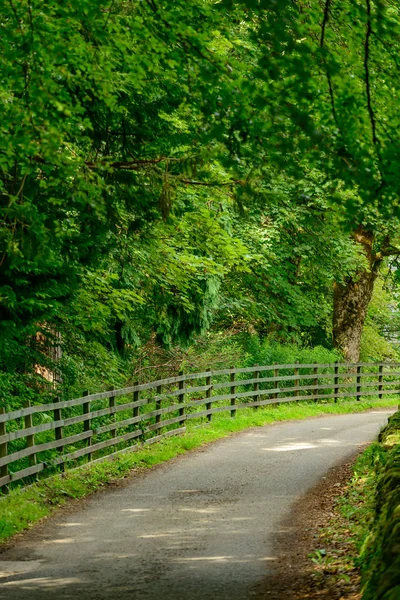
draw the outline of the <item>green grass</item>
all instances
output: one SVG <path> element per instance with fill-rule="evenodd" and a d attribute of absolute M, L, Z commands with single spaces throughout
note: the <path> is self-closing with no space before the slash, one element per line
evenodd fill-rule
<path fill-rule="evenodd" d="M 15 534 L 30 527 L 41 519 L 50 515 L 69 500 L 83 497 L 115 481 L 126 477 L 134 471 L 139 471 L 167 461 L 177 456 L 216 440 L 249 428 L 281 421 L 297 420 L 326 415 L 356 413 L 376 408 L 397 407 L 399 400 L 397 396 L 380 400 L 371 397 L 366 401 L 352 401 L 328 404 L 289 403 L 265 408 L 238 411 L 235 418 L 216 413 L 208 426 L 193 428 L 189 428 L 185 435 L 165 439 L 152 446 L 144 447 L 137 451 L 118 455 L 113 460 L 92 464 L 44 479 L 25 488 L 20 487 L 12 490 L 0 500 L 0 543 L 7 541 Z"/>

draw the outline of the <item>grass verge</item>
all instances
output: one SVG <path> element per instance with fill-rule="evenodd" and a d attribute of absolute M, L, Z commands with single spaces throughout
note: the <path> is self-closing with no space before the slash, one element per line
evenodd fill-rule
<path fill-rule="evenodd" d="M 167 461 L 179 455 L 216 440 L 255 426 L 270 424 L 281 421 L 297 420 L 326 415 L 356 413 L 378 408 L 396 407 L 399 401 L 397 396 L 380 400 L 371 397 L 366 401 L 345 401 L 335 404 L 321 404 L 291 403 L 264 408 L 243 410 L 233 419 L 228 416 L 217 414 L 213 416 L 213 420 L 207 427 L 189 428 L 185 435 L 165 439 L 150 447 L 145 447 L 135 452 L 120 455 L 109 461 L 86 466 L 47 478 L 24 488 L 16 488 L 0 500 L 0 543 L 4 543 L 17 533 L 31 527 L 40 520 L 52 514 L 57 508 L 70 500 L 86 496 L 106 485 L 128 476 L 133 471 L 139 471 Z"/>

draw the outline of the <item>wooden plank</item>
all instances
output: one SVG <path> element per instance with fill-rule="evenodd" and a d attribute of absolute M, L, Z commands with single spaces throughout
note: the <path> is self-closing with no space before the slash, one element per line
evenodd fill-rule
<path fill-rule="evenodd" d="M 205 385 L 198 386 L 194 387 L 184 387 L 184 381 L 178 382 L 179 388 L 170 392 L 166 391 L 157 396 L 158 398 L 163 399 L 167 399 L 181 396 L 181 389 L 185 389 L 185 394 L 195 393 L 209 390 L 209 386 Z"/>
<path fill-rule="evenodd" d="M 184 421 L 186 420 L 186 417 L 179 416 L 173 418 L 156 423 L 147 427 L 145 431 L 153 431 L 166 426 Z"/>
<path fill-rule="evenodd" d="M 34 453 L 38 453 L 42 452 L 46 450 L 53 449 L 63 446 L 69 445 L 78 441 L 84 440 L 93 435 L 93 431 L 87 431 L 79 434 L 67 437 L 61 440 L 57 440 L 41 444 L 36 445 L 30 448 L 26 448 L 22 450 L 13 453 L 0 459 L 0 466 L 5 465 L 25 457 L 29 456 Z"/>
<path fill-rule="evenodd" d="M 31 476 L 36 474 L 42 471 L 46 468 L 46 463 L 41 463 L 34 465 L 25 469 L 15 472 L 10 475 L 11 479 L 11 481 L 15 481 L 25 477 Z"/>
<path fill-rule="evenodd" d="M 379 393 L 378 395 L 379 399 L 382 399 L 383 383 L 383 366 L 381 365 L 379 366 L 378 385 L 378 389 Z"/>
<path fill-rule="evenodd" d="M 159 409 L 140 414 L 137 413 L 134 417 L 115 422 L 107 425 L 96 428 L 93 431 L 93 435 L 97 435 L 123 427 L 124 427 L 141 422 L 143 420 L 147 420 L 152 417 L 170 413 L 176 411 L 180 409 L 180 405 L 174 404 L 166 407 Z M 137 408 L 134 410 L 138 410 Z"/>
<path fill-rule="evenodd" d="M 166 438 L 184 433 L 186 431 L 186 427 L 183 427 L 179 429 L 175 429 L 171 430 L 159 435 L 146 440 L 145 439 L 144 445 L 149 445 L 157 442 L 165 438 Z"/>
<path fill-rule="evenodd" d="M 99 458 L 92 460 L 91 465 L 108 461 L 112 461 L 118 458 L 119 455 L 128 453 L 132 452 L 136 452 L 143 448 L 143 445 L 148 442 L 144 442 L 144 444 L 140 443 L 135 444 Z M 158 439 L 152 438 L 148 443 L 156 443 L 152 440 L 158 441 L 163 438 L 170 437 L 173 435 L 180 435 L 186 431 L 186 427 L 182 427 L 182 428 L 166 432 L 156 438 Z M 86 465 L 81 465 L 70 470 L 81 469 L 87 466 Z"/>
<path fill-rule="evenodd" d="M 197 412 L 188 414 L 186 416 L 187 420 L 208 416 L 208 414 L 213 414 L 219 412 L 221 412 L 230 410 L 230 406 L 223 406 L 221 407 L 216 407 Z"/>
<path fill-rule="evenodd" d="M 82 422 L 86 420 L 108 415 L 126 410 L 137 405 L 144 405 L 148 403 L 147 399 L 137 403 L 133 402 L 126 405 L 118 405 L 113 409 L 107 408 L 95 411 L 93 411 L 86 415 L 78 415 L 78 416 L 42 424 L 28 429 L 27 430 L 23 429 L 12 432 L 0 438 L 0 444 L 4 441 L 11 441 L 33 434 L 55 429 L 61 426 L 66 427 L 70 425 Z"/>
<path fill-rule="evenodd" d="M 86 455 L 111 446 L 116 445 L 122 442 L 139 437 L 143 435 L 143 430 L 136 430 L 136 431 L 121 435 L 117 437 L 93 444 L 89 447 L 85 447 L 76 451 L 67 454 L 62 457 L 58 458 L 52 460 L 49 464 L 54 465 L 60 464 L 61 461 L 67 462 Z"/>
<path fill-rule="evenodd" d="M 116 430 L 131 425 L 139 423 L 142 419 L 144 415 L 138 415 L 138 416 L 123 420 L 110 423 L 110 424 L 93 429 L 93 436 L 97 436 L 107 432 L 111 432 L 115 435 Z"/>
<path fill-rule="evenodd" d="M 268 377 L 255 379 L 253 378 L 244 380 L 236 379 L 235 382 L 236 387 L 253 384 L 257 381 L 259 384 L 272 383 L 283 381 L 292 381 L 297 378 L 301 380 L 311 380 L 315 379 L 315 367 L 312 374 L 299 375 L 279 376 L 279 372 L 279 368 L 275 369 L 278 374 L 272 377 Z M 229 388 L 231 384 L 227 381 L 222 383 L 216 383 L 213 385 L 213 389 Z M 355 373 L 339 373 L 338 374 L 339 379 L 350 378 L 356 377 Z M 319 374 L 319 379 L 332 379 L 332 373 L 323 373 Z M 363 373 L 361 377 L 369 377 L 374 376 L 374 373 Z M 400 372 L 390 374 L 390 376 L 399 376 Z"/>

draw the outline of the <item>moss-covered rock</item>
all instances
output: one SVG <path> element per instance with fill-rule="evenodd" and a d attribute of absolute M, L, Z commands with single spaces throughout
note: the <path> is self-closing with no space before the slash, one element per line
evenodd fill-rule
<path fill-rule="evenodd" d="M 380 472 L 376 491 L 375 518 L 372 531 L 363 548 L 361 555 L 364 586 L 362 600 L 400 600 L 400 444 L 392 446 L 388 447 L 385 459 L 378 468 Z M 389 436 L 392 438 L 400 433 L 400 411 L 390 418 L 388 426 L 384 429 L 380 436 L 380 441 L 384 444 Z"/>

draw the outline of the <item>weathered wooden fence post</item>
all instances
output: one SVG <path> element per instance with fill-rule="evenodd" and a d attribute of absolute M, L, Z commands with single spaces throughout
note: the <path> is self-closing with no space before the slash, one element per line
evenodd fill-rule
<path fill-rule="evenodd" d="M 137 389 L 133 394 L 133 400 L 135 403 L 139 401 L 139 395 L 140 393 Z M 133 417 L 138 417 L 139 415 L 139 406 L 134 406 L 133 411 Z M 133 383 L 135 387 L 139 385 L 139 382 L 137 381 Z"/>
<path fill-rule="evenodd" d="M 32 414 L 24 416 L 24 428 L 27 429 L 33 427 L 33 423 Z M 26 436 L 26 447 L 29 448 L 33 447 L 35 444 L 35 435 L 31 434 Z M 28 457 L 30 467 L 36 465 L 36 454 L 33 454 Z M 28 408 L 32 405 L 29 400 L 24 403 L 24 408 Z M 57 437 L 57 427 L 56 430 L 56 439 L 61 439 Z M 37 474 L 34 475 L 35 479 L 37 479 Z"/>
<path fill-rule="evenodd" d="M 185 414 L 185 407 L 184 403 L 185 399 L 185 395 L 184 391 L 182 391 L 178 396 L 178 402 L 182 405 L 180 409 L 179 410 L 179 417 L 184 417 L 178 423 L 178 428 L 179 428 L 181 424 L 185 419 L 184 420 Z M 185 390 L 184 389 L 185 381 L 183 380 L 179 382 L 178 386 L 179 390 Z M 179 376 L 183 376 L 184 374 L 182 370 L 179 372 Z"/>
<path fill-rule="evenodd" d="M 4 443 L 0 443 L 0 458 L 5 458 L 8 454 L 8 446 L 7 442 L 2 442 Z M 0 467 L 0 478 L 6 477 L 8 474 L 8 465 L 4 465 Z M 5 436 L 7 432 L 6 429 L 6 423 L 1 421 L 0 426 L 0 437 Z M 5 485 L 1 488 L 4 494 L 8 493 L 9 489 L 7 485 Z M 0 407 L 0 415 L 5 414 L 5 409 L 2 407 Z"/>
<path fill-rule="evenodd" d="M 90 401 L 88 402 L 83 403 L 82 408 L 83 406 L 83 414 L 85 415 L 90 413 Z M 86 432 L 91 430 L 91 420 L 87 418 L 84 422 L 84 431 Z M 92 436 L 88 437 L 86 442 L 88 447 L 91 445 L 92 441 Z M 91 452 L 87 454 L 87 460 L 89 463 L 92 459 L 92 454 Z M 84 396 L 88 396 L 89 395 L 89 391 L 85 390 L 82 395 Z"/>
<path fill-rule="evenodd" d="M 230 387 L 231 398 L 230 403 L 232 407 L 234 407 L 236 403 L 236 386 L 234 385 Z M 234 371 L 230 373 L 230 383 L 235 382 L 235 373 Z M 232 409 L 230 413 L 231 418 L 236 416 L 236 409 Z M 231 368 L 232 370 L 236 367 L 232 366 Z"/>
<path fill-rule="evenodd" d="M 62 420 L 62 412 L 60 408 L 58 408 L 53 410 L 53 417 L 55 422 L 58 422 Z M 55 440 L 62 440 L 63 436 L 63 431 L 62 426 L 56 426 L 55 429 Z M 62 456 L 64 450 L 63 446 L 60 446 L 57 451 L 60 456 Z M 60 467 L 61 471 L 65 471 L 65 466 L 64 462 L 61 462 Z M 57 403 L 61 401 L 60 395 L 54 399 L 54 403 Z"/>
<path fill-rule="evenodd" d="M 116 399 L 114 395 L 113 395 L 109 397 L 109 408 L 111 412 L 110 413 L 110 424 L 112 424 L 116 422 L 116 415 L 115 411 Z M 111 429 L 111 437 L 115 437 L 116 435 L 116 428 L 112 428 L 114 429 Z M 114 391 L 114 387 L 115 386 L 111 387 L 109 391 Z"/>
<path fill-rule="evenodd" d="M 313 373 L 316 377 L 313 380 L 313 387 L 314 385 L 313 391 L 314 401 L 317 402 L 318 402 L 318 397 L 317 399 L 318 393 L 318 386 L 319 382 L 318 375 L 318 367 L 314 367 L 313 369 Z"/>
<path fill-rule="evenodd" d="M 258 392 L 259 390 L 259 383 L 257 380 L 253 385 L 253 390 L 254 392 Z M 257 368 L 254 372 L 254 376 L 253 374 L 254 379 L 259 379 L 260 375 L 260 373 L 258 369 Z M 253 397 L 254 401 L 257 402 L 259 401 L 260 397 L 258 394 L 254 394 Z M 254 408 L 258 409 L 258 406 L 254 406 Z M 256 364 L 255 367 L 257 367 L 260 365 Z"/>
<path fill-rule="evenodd" d="M 156 400 L 156 410 L 160 410 L 161 409 L 162 399 L 158 397 L 159 396 L 157 395 L 162 393 L 162 385 L 160 385 L 156 387 L 156 395 L 157 393 Z M 157 414 L 155 421 L 157 425 L 159 422 L 160 424 L 162 415 L 161 414 Z"/>
<path fill-rule="evenodd" d="M 383 365 L 379 365 L 378 387 L 378 391 L 379 391 L 378 395 L 379 399 L 382 399 L 383 395 L 382 393 L 383 387 Z"/>
<path fill-rule="evenodd" d="M 296 388 L 293 393 L 294 397 L 297 397 L 299 394 L 299 389 L 298 391 L 299 385 L 299 379 L 297 378 L 294 381 L 294 387 Z M 298 377 L 299 373 L 299 369 L 300 368 L 296 367 L 294 369 L 294 376 L 296 377 Z M 295 364 L 299 364 L 297 360 Z"/>
<path fill-rule="evenodd" d="M 357 367 L 356 388 L 356 400 L 359 401 L 360 401 L 361 388 L 361 366 L 358 365 Z"/>
<path fill-rule="evenodd" d="M 339 379 L 338 375 L 339 371 L 338 363 L 336 362 L 335 361 L 334 372 L 334 402 L 337 403 L 338 401 L 338 396 L 339 390 L 338 386 L 339 384 Z"/>
<path fill-rule="evenodd" d="M 279 381 L 277 379 L 279 376 L 279 369 L 275 368 L 274 368 L 274 379 L 276 379 L 273 387 L 278 388 Z M 275 392 L 272 397 L 276 400 L 278 400 L 279 394 L 279 392 Z M 278 363 L 274 363 L 275 365 Z"/>
<path fill-rule="evenodd" d="M 209 386 L 207 390 L 206 391 L 206 398 L 211 398 L 212 392 L 211 381 L 212 383 L 211 368 L 206 369 L 210 372 L 210 375 L 206 377 L 206 386 Z M 211 410 L 211 405 L 212 407 L 211 401 L 210 403 L 206 403 L 206 411 Z M 208 414 L 207 415 L 207 419 L 209 423 L 212 419 L 212 413 Z"/>

